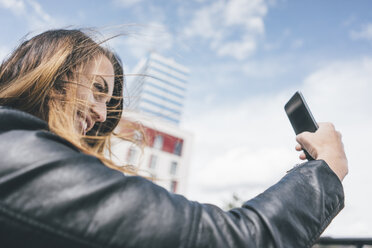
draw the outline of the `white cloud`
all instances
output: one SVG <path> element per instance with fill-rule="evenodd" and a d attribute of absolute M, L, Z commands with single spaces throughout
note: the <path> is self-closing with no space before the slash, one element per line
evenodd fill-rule
<path fill-rule="evenodd" d="M 245 100 L 240 104 L 215 110 L 186 121 L 184 125 L 192 129 L 195 135 L 194 159 L 190 179 L 190 198 L 206 202 L 210 202 L 220 205 L 235 192 L 247 200 L 277 181 L 293 165 L 298 162 L 297 153 L 294 149 L 295 141 L 294 133 L 284 112 L 283 106 L 296 89 L 286 89 L 281 92 L 258 96 Z M 368 227 L 372 221 L 370 213 L 371 200 L 367 197 L 372 194 L 372 184 L 370 177 L 372 170 L 369 156 L 372 145 L 372 82 L 372 58 L 365 58 L 361 60 L 333 62 L 309 75 L 305 80 L 300 89 L 303 93 L 317 121 L 332 121 L 342 133 L 346 152 L 348 156 L 350 173 L 343 183 L 346 195 L 346 208 L 335 220 L 325 234 L 336 236 L 372 236 L 372 230 Z"/>
<path fill-rule="evenodd" d="M 244 59 L 253 54 L 257 47 L 256 40 L 251 38 L 252 37 L 247 37 L 245 38 L 244 38 L 240 41 L 226 42 L 222 44 L 220 44 L 217 50 L 217 54 L 221 56 L 232 56 L 240 60 Z"/>
<path fill-rule="evenodd" d="M 261 33 L 264 31 L 264 27 L 262 17 L 266 15 L 267 11 L 267 8 L 263 1 L 259 0 L 248 1 L 242 0 L 236 0 L 232 1 L 228 1 L 226 4 L 224 13 L 227 26 L 234 25 L 245 25 L 247 29 L 256 32 Z"/>
<path fill-rule="evenodd" d="M 130 16 L 135 16 L 136 22 L 138 21 L 142 24 L 155 23 L 163 23 L 168 20 L 169 15 L 166 14 L 166 10 L 161 3 L 160 5 L 155 1 L 132 0 L 113 0 L 113 4 L 120 8 L 124 8 L 124 11 L 129 11 L 131 12 Z"/>
<path fill-rule="evenodd" d="M 292 32 L 290 29 L 286 28 L 277 36 L 271 41 L 264 41 L 263 48 L 268 51 L 276 50 L 280 49 L 283 45 L 284 44 L 288 44 L 289 39 L 292 33 Z"/>
<path fill-rule="evenodd" d="M 21 0 L 0 0 L 0 6 L 7 9 L 11 10 L 14 14 L 19 15 L 20 13 L 24 13 L 26 8 L 24 2 Z"/>
<path fill-rule="evenodd" d="M 32 8 L 38 18 L 39 19 L 43 22 L 53 22 L 53 20 L 51 16 L 43 10 L 42 6 L 36 1 L 30 0 L 28 0 L 28 2 Z"/>
<path fill-rule="evenodd" d="M 135 26 L 136 31 L 121 39 L 113 39 L 113 45 L 118 47 L 121 46 L 131 49 L 126 52 L 131 53 L 135 58 L 140 59 L 146 55 L 149 51 L 153 51 L 161 53 L 167 51 L 173 47 L 174 40 L 173 36 L 166 26 L 160 23 L 151 23 L 147 25 Z"/>
<path fill-rule="evenodd" d="M 367 40 L 372 42 L 372 23 L 369 23 L 365 25 L 359 30 L 352 30 L 350 33 L 351 38 L 355 40 Z"/>
<path fill-rule="evenodd" d="M 138 4 L 142 2 L 142 0 L 114 0 L 114 3 L 119 5 L 125 8 L 128 8 Z"/>
<path fill-rule="evenodd" d="M 277 78 L 277 77 L 287 73 L 291 70 L 293 70 L 293 66 L 288 62 L 288 59 L 284 58 L 280 57 L 282 58 L 272 58 L 268 60 L 254 60 L 248 61 L 241 65 L 239 69 L 247 76 L 251 78 Z"/>
<path fill-rule="evenodd" d="M 30 28 L 34 31 L 38 31 L 55 26 L 58 24 L 57 20 L 51 17 L 42 7 L 37 1 L 33 0 L 0 0 L 0 7 L 8 9 L 15 15 L 26 20 L 26 22 Z"/>
<path fill-rule="evenodd" d="M 196 12 L 189 26 L 184 29 L 184 34 L 188 37 L 200 37 L 208 41 L 212 49 L 216 51 L 219 56 L 230 56 L 240 60 L 247 58 L 256 50 L 258 40 L 265 31 L 263 19 L 267 12 L 267 4 L 262 0 L 251 0 L 253 1 L 237 0 L 228 1 L 222 0 L 218 0 L 202 8 Z"/>
<path fill-rule="evenodd" d="M 357 23 L 357 18 L 355 14 L 350 15 L 345 21 L 343 21 L 342 25 L 345 27 L 349 27 L 355 23 L 356 21 Z"/>
<path fill-rule="evenodd" d="M 251 197 L 280 178 L 286 170 L 290 169 L 297 161 L 297 155 L 293 148 L 295 144 L 293 132 L 283 110 L 283 106 L 289 94 L 282 93 L 277 95 L 261 96 L 246 100 L 236 106 L 228 106 L 224 108 L 215 110 L 186 121 L 185 126 L 192 127 L 195 134 L 195 142 L 193 171 L 197 171 L 196 175 L 189 178 L 196 181 L 189 184 L 195 185 L 196 197 L 200 196 L 199 200 L 220 204 L 221 197 L 226 198 L 234 192 L 238 192 L 242 195 Z M 252 190 L 252 185 L 256 185 Z M 249 187 L 245 187 L 248 183 Z"/>
<path fill-rule="evenodd" d="M 303 39 L 295 39 L 292 43 L 291 47 L 295 49 L 301 48 L 302 47 L 304 43 Z"/>
<path fill-rule="evenodd" d="M 185 34 L 188 36 L 199 36 L 203 38 L 214 39 L 222 39 L 222 31 L 217 27 L 223 20 L 222 12 L 225 6 L 224 1 L 216 1 L 214 3 L 199 10 L 195 13 L 194 18 L 189 26 L 185 30 Z"/>

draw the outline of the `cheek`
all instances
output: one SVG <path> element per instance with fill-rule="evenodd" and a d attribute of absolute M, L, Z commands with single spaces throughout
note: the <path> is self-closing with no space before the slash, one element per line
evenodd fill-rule
<path fill-rule="evenodd" d="M 84 88 L 84 89 L 77 90 L 76 95 L 76 102 L 78 107 L 81 111 L 85 112 L 86 109 L 88 109 L 91 104 L 94 104 L 94 97 L 92 91 L 88 89 Z M 83 110 L 84 108 L 85 110 Z"/>
<path fill-rule="evenodd" d="M 92 92 L 91 90 L 84 87 L 79 87 L 77 90 L 76 95 L 77 101 L 82 104 L 86 104 L 93 101 L 94 97 Z"/>

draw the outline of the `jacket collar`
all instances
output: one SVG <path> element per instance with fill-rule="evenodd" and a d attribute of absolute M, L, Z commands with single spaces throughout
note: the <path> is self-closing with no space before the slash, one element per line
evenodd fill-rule
<path fill-rule="evenodd" d="M 0 132 L 19 129 L 26 130 L 36 130 L 40 129 L 45 130 L 49 130 L 48 125 L 47 123 L 39 118 L 25 112 L 7 107 L 1 106 L 0 107 Z"/>

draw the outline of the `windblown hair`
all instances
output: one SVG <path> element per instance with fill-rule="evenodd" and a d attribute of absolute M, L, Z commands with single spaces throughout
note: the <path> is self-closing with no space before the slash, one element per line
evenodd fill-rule
<path fill-rule="evenodd" d="M 67 140 L 83 152 L 97 157 L 108 167 L 127 172 L 131 172 L 128 168 L 117 166 L 104 155 L 107 149 L 111 155 L 110 137 L 121 118 L 123 107 L 123 88 L 124 78 L 122 65 L 120 60 L 117 56 L 102 45 L 106 40 L 99 42 L 95 41 L 81 30 L 70 30 L 60 29 L 47 31 L 32 38 L 22 43 L 0 66 L 0 105 L 9 107 L 24 111 L 45 120 L 48 124 L 51 131 Z M 82 76 L 83 69 L 100 55 L 106 56 L 112 63 L 114 70 L 114 86 L 113 95 L 107 105 L 107 117 L 105 122 L 98 123 L 85 135 L 76 133 L 75 121 L 78 109 L 87 104 L 78 100 L 76 96 L 76 89 Z M 130 140 L 130 136 L 121 138 Z"/>

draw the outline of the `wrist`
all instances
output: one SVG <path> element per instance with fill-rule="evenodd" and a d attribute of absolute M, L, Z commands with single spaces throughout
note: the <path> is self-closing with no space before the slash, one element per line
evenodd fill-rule
<path fill-rule="evenodd" d="M 348 173 L 348 163 L 346 157 L 340 156 L 329 156 L 320 154 L 317 158 L 317 159 L 325 161 L 333 172 L 337 175 L 341 182 L 344 178 Z"/>

